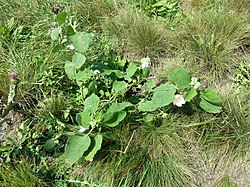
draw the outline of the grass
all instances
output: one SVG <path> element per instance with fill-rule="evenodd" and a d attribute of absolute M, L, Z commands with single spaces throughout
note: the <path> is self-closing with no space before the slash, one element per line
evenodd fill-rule
<path fill-rule="evenodd" d="M 229 75 L 232 75 L 233 69 L 239 65 L 237 52 L 240 46 L 244 46 L 249 41 L 245 39 L 249 36 L 249 31 L 246 17 L 241 15 L 235 14 L 229 11 L 224 5 L 216 4 L 214 8 L 212 3 L 207 9 L 195 12 L 190 14 L 177 30 L 173 43 L 176 42 L 178 48 L 183 50 L 179 52 L 186 54 L 187 65 L 192 71 L 202 76 L 202 78 L 207 79 L 210 77 L 217 80 Z"/>
<path fill-rule="evenodd" d="M 123 38 L 122 44 L 124 48 L 124 53 L 132 56 L 139 57 L 143 57 L 147 56 L 154 57 L 160 56 L 164 52 L 166 53 L 169 49 L 168 41 L 167 36 L 167 32 L 163 25 L 157 21 L 151 20 L 142 12 L 138 10 L 135 10 L 129 7 L 124 7 L 126 8 L 121 9 L 115 17 L 111 18 L 108 17 L 104 23 L 104 30 L 111 34 L 112 34 L 119 38 Z"/>
<path fill-rule="evenodd" d="M 151 122 L 134 121 L 130 119 L 113 129 L 105 129 L 104 142 L 93 162 L 88 162 L 81 160 L 72 167 L 64 162 L 64 146 L 67 135 L 74 133 L 66 130 L 76 126 L 75 115 L 85 107 L 79 101 L 81 95 L 73 81 L 68 79 L 64 71 L 64 60 L 70 58 L 64 50 L 56 51 L 48 33 L 55 16 L 50 12 L 50 1 L 46 0 L 39 1 L 18 1 L 0 0 L 0 91 L 6 101 L 9 87 L 8 72 L 16 71 L 20 81 L 18 88 L 17 102 L 23 106 L 20 111 L 27 120 L 21 124 L 15 125 L 23 129 L 18 131 L 17 150 L 13 151 L 10 156 L 11 162 L 3 164 L 0 169 L 0 184 L 4 186 L 41 186 L 45 185 L 70 186 L 129 187 L 133 186 L 144 187 L 164 187 L 195 186 L 207 177 L 212 177 L 212 173 L 199 173 L 202 162 L 207 169 L 211 165 L 219 165 L 220 155 L 215 151 L 226 146 L 225 161 L 233 165 L 232 158 L 236 155 L 245 156 L 249 151 L 250 116 L 248 87 L 250 79 L 248 75 L 250 34 L 249 29 L 249 4 L 247 0 L 238 1 L 234 0 L 213 1 L 203 0 L 184 0 L 180 2 L 188 4 L 182 11 L 183 16 L 170 31 L 167 20 L 162 22 L 149 16 L 139 8 L 155 1 L 95 0 L 51 1 L 53 6 L 63 7 L 77 22 L 77 30 L 95 32 L 94 43 L 87 55 L 87 62 L 110 62 L 114 58 L 126 59 L 127 63 L 148 56 L 154 61 L 159 60 L 167 70 L 163 72 L 161 67 L 154 63 L 157 82 L 165 81 L 165 73 L 176 66 L 187 67 L 191 75 L 200 77 L 204 87 L 209 84 L 218 89 L 223 99 L 223 111 L 219 114 L 208 114 L 195 107 L 188 111 L 180 109 L 166 110 L 167 114 L 164 119 L 156 118 Z M 228 173 L 219 172 L 212 182 L 215 187 L 236 186 L 239 182 Z M 22 152 L 33 158 L 39 164 L 35 166 L 26 159 L 11 157 Z M 214 151 L 215 158 L 207 158 L 204 163 L 200 159 L 210 150 Z M 8 154 L 1 149 L 1 158 Z M 42 175 L 43 182 L 38 176 Z M 236 82 L 232 87 L 231 82 Z M 157 77 L 161 70 L 161 76 Z M 224 85 L 229 85 L 229 89 Z"/>
<path fill-rule="evenodd" d="M 5 164 L 5 163 L 1 166 L 0 173 L 0 184 L 4 186 L 13 186 L 20 187 L 24 186 L 35 187 L 35 186 L 40 187 L 44 186 L 43 182 L 37 177 L 33 174 L 31 167 L 31 165 L 28 161 L 23 158 L 21 160 L 12 164 Z"/>

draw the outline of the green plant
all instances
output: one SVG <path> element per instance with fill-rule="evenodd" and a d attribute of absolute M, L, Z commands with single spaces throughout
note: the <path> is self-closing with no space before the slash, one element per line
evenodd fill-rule
<path fill-rule="evenodd" d="M 176 84 L 177 88 L 172 84 L 167 83 L 156 86 L 153 80 L 148 80 L 150 60 L 149 58 L 144 58 L 139 62 L 132 62 L 127 67 L 125 61 L 110 61 L 102 63 L 88 63 L 85 55 L 92 41 L 93 34 L 82 32 L 78 32 L 68 38 L 72 45 L 72 49 L 75 50 L 73 54 L 72 59 L 65 62 L 65 71 L 69 78 L 76 81 L 80 88 L 79 92 L 80 94 L 76 100 L 84 105 L 84 110 L 76 115 L 76 121 L 79 127 L 73 127 L 71 134 L 65 147 L 66 163 L 73 164 L 83 156 L 89 161 L 92 161 L 97 151 L 101 148 L 103 137 L 101 134 L 101 130 L 118 126 L 127 116 L 133 116 L 141 118 L 142 112 L 147 121 L 153 120 L 153 115 L 149 113 L 155 111 L 163 107 L 167 107 L 173 102 L 176 106 L 181 107 L 186 101 L 189 102 L 197 95 L 199 96 L 199 104 L 201 108 L 210 113 L 218 113 L 221 109 L 221 99 L 211 88 L 203 91 L 198 91 L 199 83 L 196 79 L 192 81 L 185 69 L 179 69 L 172 71 L 169 75 L 169 79 Z M 178 88 L 180 92 L 185 93 L 185 101 L 182 95 L 175 94 Z M 141 90 L 144 85 L 146 90 Z"/>
<path fill-rule="evenodd" d="M 34 174 L 31 168 L 31 165 L 26 159 L 22 158 L 21 157 L 20 161 L 17 161 L 11 164 L 12 163 L 4 163 L 1 165 L 0 172 L 0 184 L 4 186 L 14 186 L 18 187 L 27 186 L 33 187 L 37 186 L 40 187 L 44 186 L 43 182 L 36 176 Z"/>
<path fill-rule="evenodd" d="M 181 48 L 186 55 L 187 66 L 194 71 L 191 71 L 196 73 L 205 75 L 201 78 L 206 78 L 211 80 L 210 77 L 216 78 L 216 81 L 220 79 L 225 75 L 231 74 L 236 66 L 237 68 L 237 56 L 234 52 L 238 49 L 239 46 L 243 46 L 246 41 L 248 30 L 245 16 L 232 14 L 229 10 L 223 8 L 223 4 L 217 7 L 213 7 L 203 11 L 198 12 L 194 14 L 189 15 L 183 24 L 180 24 L 177 30 L 177 35 L 173 42 L 174 42 L 180 46 L 177 47 Z"/>

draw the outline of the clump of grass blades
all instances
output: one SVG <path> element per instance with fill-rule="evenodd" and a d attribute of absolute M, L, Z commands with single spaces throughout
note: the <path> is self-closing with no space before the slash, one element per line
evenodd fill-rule
<path fill-rule="evenodd" d="M 158 22 L 154 20 L 151 20 L 145 15 L 143 13 L 128 7 L 124 7 L 126 8 L 121 9 L 115 17 L 111 18 L 107 18 L 103 25 L 105 30 L 109 33 L 113 34 L 119 38 L 123 38 L 123 43 L 125 48 L 124 52 L 138 56 L 142 57 L 147 55 L 151 57 L 156 57 L 165 52 L 169 50 L 166 29 Z"/>
<path fill-rule="evenodd" d="M 176 36 L 174 41 L 177 45 L 187 56 L 187 66 L 196 73 L 209 81 L 214 80 L 213 78 L 220 79 L 226 75 L 231 74 L 233 69 L 238 65 L 236 50 L 241 46 L 246 44 L 249 33 L 246 17 L 234 14 L 220 6 L 218 7 L 214 7 L 198 12 L 191 14 L 180 26 L 176 31 Z"/>
<path fill-rule="evenodd" d="M 177 134 L 167 126 L 165 125 L 158 127 L 152 124 L 145 124 L 135 130 L 132 130 L 130 125 L 123 125 L 125 126 L 115 130 L 113 135 L 108 134 L 110 138 L 114 140 L 114 144 L 109 144 L 109 146 L 103 147 L 107 156 L 102 161 L 98 160 L 98 156 L 96 157 L 96 161 L 92 163 L 92 167 L 83 167 L 80 171 L 78 168 L 78 177 L 80 172 L 82 176 L 81 181 L 87 180 L 92 181 L 97 184 L 99 180 L 92 180 L 99 178 L 96 176 L 101 176 L 105 175 L 107 179 L 102 178 L 102 183 L 106 183 L 106 186 L 174 186 L 184 186 L 189 184 L 188 178 L 192 176 L 191 172 L 187 167 L 185 163 L 185 155 L 183 151 L 181 142 Z M 94 172 L 91 171 L 94 167 Z M 102 167 L 99 166 L 101 162 Z"/>
<path fill-rule="evenodd" d="M 216 182 L 217 183 L 212 186 L 217 187 L 237 187 L 237 183 L 236 185 L 233 181 L 232 182 L 228 176 L 223 176 L 221 179 Z"/>
<path fill-rule="evenodd" d="M 19 161 L 15 161 L 13 164 L 7 163 L 3 163 L 3 164 L 0 169 L 0 184 L 4 186 L 10 186 L 21 187 L 25 186 L 36 187 L 40 187 L 44 186 L 41 180 L 34 175 L 32 171 L 31 166 L 28 162 L 28 161 L 23 158 Z"/>

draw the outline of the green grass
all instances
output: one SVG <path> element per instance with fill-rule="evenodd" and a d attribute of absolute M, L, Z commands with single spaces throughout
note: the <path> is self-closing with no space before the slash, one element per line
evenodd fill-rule
<path fill-rule="evenodd" d="M 248 42 L 249 30 L 246 16 L 240 15 L 232 12 L 226 8 L 224 4 L 211 4 L 208 8 L 188 15 L 186 20 L 181 23 L 172 42 L 178 46 L 177 48 L 182 50 L 180 52 L 186 55 L 186 65 L 194 72 L 198 75 L 201 75 L 205 79 L 221 79 L 228 75 L 232 75 L 234 68 L 238 66 L 238 53 L 236 52 L 240 46 L 244 46 Z"/>
<path fill-rule="evenodd" d="M 111 34 L 115 35 L 117 37 L 122 39 L 123 52 L 131 56 L 140 57 L 150 56 L 151 57 L 157 57 L 169 51 L 170 46 L 169 45 L 167 37 L 167 31 L 162 24 L 156 21 L 150 19 L 142 12 L 125 6 L 125 8 L 121 9 L 115 17 L 111 18 L 107 18 L 104 23 L 104 30 Z"/>
<path fill-rule="evenodd" d="M 12 164 L 5 164 L 1 165 L 0 172 L 0 184 L 4 186 L 9 187 L 13 186 L 18 187 L 28 186 L 31 187 L 40 187 L 44 186 L 43 182 L 37 177 L 33 174 L 33 172 L 31 168 L 31 163 L 30 163 L 26 160 L 23 158 L 19 161 L 17 161 Z"/>

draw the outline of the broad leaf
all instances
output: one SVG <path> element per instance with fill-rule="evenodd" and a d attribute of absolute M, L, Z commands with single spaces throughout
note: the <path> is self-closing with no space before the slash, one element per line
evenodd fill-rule
<path fill-rule="evenodd" d="M 206 111 L 206 112 L 213 113 L 219 113 L 221 111 L 222 107 L 217 105 L 215 105 L 205 100 L 201 99 L 200 104 L 199 102 L 200 107 Z"/>
<path fill-rule="evenodd" d="M 101 149 L 102 141 L 103 139 L 102 135 L 99 134 L 95 136 L 94 140 L 91 141 L 91 144 L 89 148 L 84 155 L 86 154 L 85 159 L 88 161 L 93 161 L 94 156 L 96 155 L 97 151 Z"/>
<path fill-rule="evenodd" d="M 209 88 L 210 89 L 207 89 L 201 92 L 200 94 L 201 98 L 207 101 L 216 105 L 221 106 L 222 104 L 222 100 L 220 96 L 213 90 Z"/>
<path fill-rule="evenodd" d="M 167 91 L 158 91 L 153 94 L 152 103 L 153 101 L 154 106 L 158 108 L 159 107 L 167 106 L 168 105 L 173 102 L 175 94 L 175 90 L 169 90 Z"/>
<path fill-rule="evenodd" d="M 145 101 L 147 102 L 143 102 L 139 103 L 138 110 L 147 112 L 154 111 L 158 108 L 157 107 L 152 101 Z"/>
<path fill-rule="evenodd" d="M 76 74 L 76 77 L 77 81 L 84 82 L 88 81 L 91 77 L 93 75 L 93 71 L 88 69 L 84 69 L 86 70 L 80 71 Z"/>
<path fill-rule="evenodd" d="M 67 13 L 65 12 L 61 12 L 57 15 L 56 20 L 60 25 L 64 23 L 65 23 L 67 17 Z"/>
<path fill-rule="evenodd" d="M 124 81 L 114 81 L 112 89 L 113 89 L 115 93 L 122 92 L 125 90 L 126 90 L 127 86 L 127 83 Z"/>
<path fill-rule="evenodd" d="M 92 41 L 92 34 L 83 32 L 79 32 L 74 35 L 70 37 L 72 43 L 75 48 L 75 50 L 76 50 L 83 53 L 86 52 L 89 47 L 89 46 Z"/>
<path fill-rule="evenodd" d="M 107 113 L 111 113 L 118 112 L 126 108 L 127 107 L 132 106 L 134 105 L 128 102 L 124 102 L 122 103 L 112 103 L 110 107 L 108 108 Z"/>
<path fill-rule="evenodd" d="M 92 94 L 87 98 L 86 99 L 84 103 L 84 111 L 88 112 L 93 114 L 94 113 L 97 111 L 99 104 L 100 100 L 98 96 L 93 93 L 94 94 Z"/>
<path fill-rule="evenodd" d="M 103 116 L 103 123 L 108 126 L 110 127 L 114 127 L 118 125 L 119 125 L 120 122 L 125 118 L 127 113 L 124 111 L 119 111 L 121 112 L 109 113 L 105 113 Z"/>
<path fill-rule="evenodd" d="M 76 115 L 76 119 L 77 123 L 87 129 L 89 129 L 90 123 L 93 118 L 90 114 L 90 113 L 86 111 L 82 111 L 84 112 L 79 113 Z"/>
<path fill-rule="evenodd" d="M 76 69 L 73 65 L 72 62 L 68 61 L 66 61 L 65 64 L 65 71 L 69 78 L 74 79 L 76 78 Z"/>
<path fill-rule="evenodd" d="M 56 28 L 52 31 L 50 35 L 52 40 L 56 41 L 57 40 L 59 39 L 59 34 L 60 34 L 62 30 L 61 27 L 57 27 L 59 28 Z"/>
<path fill-rule="evenodd" d="M 195 88 L 192 87 L 189 91 L 185 96 L 184 100 L 187 101 L 191 101 L 197 94 L 197 90 L 196 92 Z"/>
<path fill-rule="evenodd" d="M 85 63 L 86 59 L 86 58 L 83 54 L 79 53 L 77 53 L 73 56 L 72 61 L 72 63 L 75 68 L 77 69 L 81 68 L 84 63 Z"/>
<path fill-rule="evenodd" d="M 134 75 L 137 70 L 137 66 L 135 64 L 131 63 L 132 64 L 129 64 L 128 68 L 126 70 L 126 76 L 125 74 L 124 79 L 130 81 L 132 76 Z"/>
<path fill-rule="evenodd" d="M 190 79 L 189 73 L 184 69 L 180 68 L 181 69 L 172 70 L 174 71 L 169 72 L 168 76 L 169 80 L 173 81 L 179 88 L 183 89 L 189 86 L 191 80 Z"/>
<path fill-rule="evenodd" d="M 85 151 L 89 148 L 91 141 L 90 137 L 86 135 L 82 136 L 78 135 L 74 135 L 69 138 L 65 147 L 65 153 L 66 161 L 67 163 L 72 165 L 73 164 L 81 158 Z"/>
<path fill-rule="evenodd" d="M 148 91 L 152 91 L 152 90 L 156 85 L 154 81 L 152 80 L 147 80 L 147 82 L 145 84 L 146 88 Z"/>

